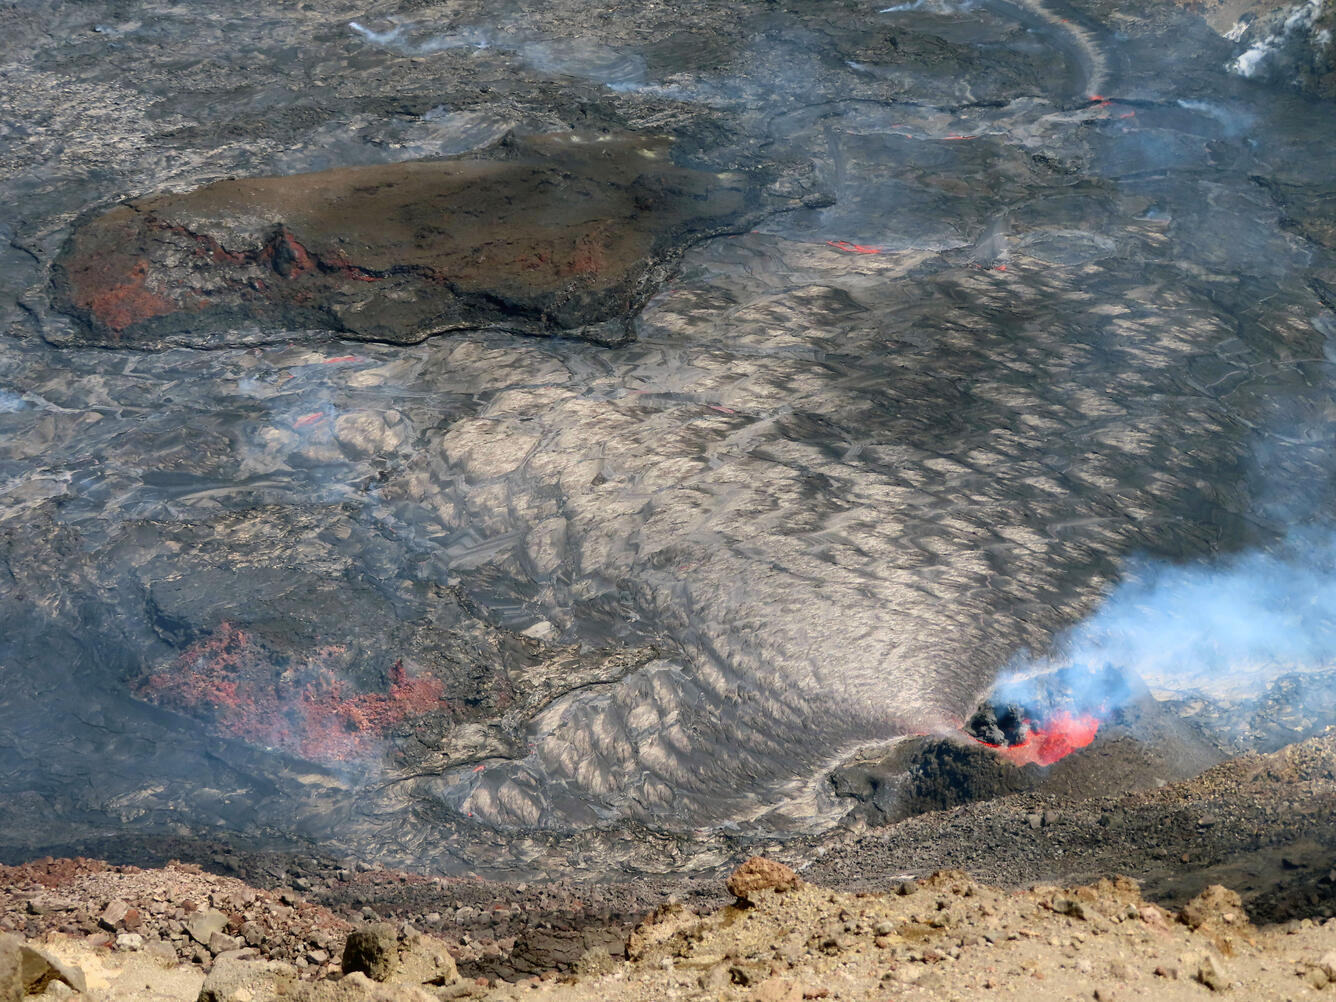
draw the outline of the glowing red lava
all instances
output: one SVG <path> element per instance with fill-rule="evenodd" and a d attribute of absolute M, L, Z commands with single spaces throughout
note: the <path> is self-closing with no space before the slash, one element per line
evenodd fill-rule
<path fill-rule="evenodd" d="M 980 742 L 998 750 L 1001 755 L 1017 766 L 1032 764 L 1048 766 L 1076 750 L 1092 744 L 1100 725 L 1100 720 L 1092 714 L 1074 714 L 1068 711 L 1058 711 L 1040 724 L 1026 720 L 1027 735 L 1021 742 L 1010 745 L 997 745 Z"/>
<path fill-rule="evenodd" d="M 827 241 L 828 245 L 842 251 L 849 253 L 869 255 L 876 254 L 880 254 L 883 252 L 880 248 L 864 245 L 855 244 L 850 242 L 841 240 L 842 241 Z"/>
<path fill-rule="evenodd" d="M 224 621 L 214 634 L 188 647 L 174 663 L 161 667 L 141 678 L 135 688 L 137 696 L 202 719 L 217 733 L 261 746 L 279 748 L 318 762 L 358 759 L 375 753 L 390 730 L 407 719 L 446 709 L 443 683 L 430 675 L 411 675 L 401 659 L 389 669 L 383 691 L 358 691 L 344 677 L 348 651 L 342 646 L 328 645 L 293 654 L 280 653 L 254 634 Z"/>

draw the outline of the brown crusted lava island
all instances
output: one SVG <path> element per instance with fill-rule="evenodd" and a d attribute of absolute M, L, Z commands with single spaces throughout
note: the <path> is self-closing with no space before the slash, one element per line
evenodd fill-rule
<path fill-rule="evenodd" d="M 263 340 L 267 332 L 318 329 L 367 340 L 414 343 L 436 333 L 491 327 L 529 334 L 571 334 L 610 344 L 627 339 L 629 324 L 672 262 L 692 243 L 712 235 L 745 229 L 776 202 L 761 193 L 767 180 L 750 172 L 716 173 L 674 166 L 663 137 L 566 135 L 506 140 L 485 152 L 460 158 L 341 168 L 311 174 L 219 181 L 185 194 L 167 193 L 133 199 L 80 225 L 56 262 L 55 283 L 59 304 L 83 322 L 85 343 L 153 348 L 172 342 L 205 346 Z"/>

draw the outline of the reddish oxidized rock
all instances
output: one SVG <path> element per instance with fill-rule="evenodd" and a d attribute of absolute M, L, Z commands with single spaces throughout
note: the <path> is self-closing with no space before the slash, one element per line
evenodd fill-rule
<path fill-rule="evenodd" d="M 694 240 L 747 226 L 762 207 L 755 179 L 743 174 L 717 174 L 673 166 L 662 138 L 564 136 L 510 141 L 475 157 L 335 169 L 307 175 L 219 181 L 193 192 L 136 198 L 89 221 L 76 230 L 58 261 L 54 278 L 62 306 L 84 322 L 86 341 L 105 344 L 226 343 L 261 329 L 324 329 L 367 339 L 410 342 L 455 329 L 493 327 L 533 334 L 573 332 L 600 341 L 624 339 L 627 323 L 652 292 L 664 266 Z"/>

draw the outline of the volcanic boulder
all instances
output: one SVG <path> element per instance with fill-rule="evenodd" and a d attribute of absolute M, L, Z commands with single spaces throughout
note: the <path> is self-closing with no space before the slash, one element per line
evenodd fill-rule
<path fill-rule="evenodd" d="M 201 945 L 207 946 L 212 936 L 221 932 L 226 928 L 228 920 L 226 915 L 217 911 L 209 910 L 195 913 L 185 923 L 185 929 L 193 939 Z"/>
<path fill-rule="evenodd" d="M 174 342 L 206 346 L 264 339 L 274 329 L 321 329 L 360 339 L 408 343 L 453 330 L 494 327 L 533 335 L 571 333 L 607 344 L 626 340 L 631 319 L 653 292 L 666 269 L 688 245 L 711 235 L 743 229 L 774 203 L 761 192 L 769 178 L 747 172 L 717 173 L 674 166 L 666 140 L 660 137 L 563 135 L 504 141 L 485 152 L 460 158 L 341 168 L 311 174 L 218 181 L 186 194 L 166 193 L 133 199 L 87 221 L 75 231 L 56 262 L 54 277 L 58 306 L 83 321 L 83 342 L 151 348 Z"/>
<path fill-rule="evenodd" d="M 373 981 L 415 986 L 428 985 L 439 986 L 451 984 L 459 978 L 455 962 L 442 941 L 410 930 L 401 937 L 393 925 L 378 922 L 355 930 L 347 938 L 342 958 L 342 969 L 346 975 L 361 974 Z"/>
<path fill-rule="evenodd" d="M 25 992 L 21 976 L 21 961 L 20 948 L 21 942 L 17 937 L 10 935 L 0 935 L 0 1002 L 19 1002 Z"/>
<path fill-rule="evenodd" d="M 198 995 L 198 1002 L 242 1002 L 246 1000 L 281 997 L 292 994 L 297 985 L 297 969 L 286 963 L 238 957 L 219 957 Z"/>
<path fill-rule="evenodd" d="M 342 961 L 343 973 L 362 972 L 375 981 L 387 981 L 397 968 L 398 956 L 397 932 L 393 926 L 386 923 L 380 923 L 361 928 L 350 933 L 346 941 Z"/>
<path fill-rule="evenodd" d="M 26 995 L 42 994 L 52 982 L 61 982 L 75 992 L 84 993 L 87 989 L 84 973 L 80 967 L 66 964 L 57 958 L 26 943 L 18 943 L 17 948 L 19 979 Z"/>
<path fill-rule="evenodd" d="M 726 880 L 726 889 L 741 901 L 750 901 L 757 893 L 767 890 L 782 892 L 801 886 L 801 879 L 794 870 L 784 864 L 761 857 L 751 857 L 738 867 Z"/>

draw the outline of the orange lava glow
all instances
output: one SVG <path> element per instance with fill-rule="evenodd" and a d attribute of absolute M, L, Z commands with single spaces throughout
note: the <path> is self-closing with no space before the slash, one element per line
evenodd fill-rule
<path fill-rule="evenodd" d="M 261 746 L 281 749 L 311 760 L 329 762 L 363 758 L 377 753 L 390 731 L 403 722 L 433 712 L 447 711 L 442 681 L 427 674 L 413 675 L 400 659 L 387 672 L 382 691 L 358 691 L 342 676 L 348 652 L 343 646 L 328 645 L 290 654 L 273 650 L 262 639 L 225 621 L 213 635 L 188 647 L 174 663 L 160 667 L 139 680 L 134 691 L 141 698 L 200 718 L 216 733 Z"/>
<path fill-rule="evenodd" d="M 841 240 L 842 241 L 827 241 L 828 245 L 844 252 L 869 255 L 883 253 L 880 248 L 864 245 L 860 245 Z"/>
<path fill-rule="evenodd" d="M 1099 719 L 1091 714 L 1075 714 L 1062 710 L 1049 718 L 1040 726 L 1028 721 L 1029 734 L 1026 739 L 1018 744 L 1007 746 L 989 745 L 1014 764 L 1018 766 L 1033 764 L 1048 766 L 1076 750 L 1086 747 L 1092 743 L 1100 725 Z"/>

